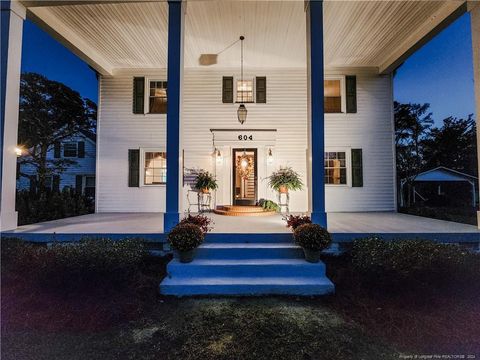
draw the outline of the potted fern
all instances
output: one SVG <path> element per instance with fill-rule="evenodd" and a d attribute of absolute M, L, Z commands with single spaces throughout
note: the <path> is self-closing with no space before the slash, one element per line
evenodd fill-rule
<path fill-rule="evenodd" d="M 207 171 L 202 171 L 197 174 L 197 175 L 195 183 L 195 188 L 204 193 L 208 193 L 212 190 L 216 190 L 218 187 L 217 181 L 213 175 Z"/>
<path fill-rule="evenodd" d="M 288 193 L 289 190 L 293 191 L 298 190 L 302 190 L 303 186 L 300 175 L 296 172 L 290 167 L 280 167 L 280 169 L 274 172 L 267 178 L 269 186 L 274 190 L 283 193 Z"/>

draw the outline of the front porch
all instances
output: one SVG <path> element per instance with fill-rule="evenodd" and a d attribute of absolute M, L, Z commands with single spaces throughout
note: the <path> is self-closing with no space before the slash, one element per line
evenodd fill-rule
<path fill-rule="evenodd" d="M 340 242 L 348 241 L 371 234 L 377 234 L 387 238 L 412 238 L 416 237 L 449 242 L 480 242 L 480 230 L 475 226 L 391 212 L 353 212 L 351 213 L 328 213 L 328 229 L 333 235 L 335 241 Z M 163 213 L 96 213 L 87 215 L 22 226 L 13 231 L 2 233 L 6 236 L 16 236 L 35 241 L 50 241 L 54 240 L 65 241 L 77 240 L 84 236 L 106 236 L 117 238 L 128 236 L 136 236 L 148 239 L 163 241 L 165 237 L 163 226 Z M 289 234 L 290 230 L 285 227 L 285 223 L 280 214 L 266 217 L 231 217 L 212 214 L 207 214 L 214 220 L 214 226 L 211 234 L 249 234 L 253 236 L 265 234 Z"/>

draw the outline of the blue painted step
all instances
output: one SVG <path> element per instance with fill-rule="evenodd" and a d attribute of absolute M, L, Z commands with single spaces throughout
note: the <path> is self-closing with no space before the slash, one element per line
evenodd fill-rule
<path fill-rule="evenodd" d="M 293 243 L 293 238 L 292 233 L 259 233 L 255 234 L 243 233 L 208 233 L 205 237 L 205 242 L 208 243 L 270 243 L 289 242 Z"/>
<path fill-rule="evenodd" d="M 327 277 L 264 277 L 255 275 L 248 277 L 205 277 L 183 278 L 165 278 L 160 285 L 160 292 L 165 295 L 183 296 L 200 295 L 220 295 L 255 296 L 275 294 L 280 295 L 322 295 L 334 292 L 334 285 Z"/>
<path fill-rule="evenodd" d="M 196 251 L 196 258 L 201 259 L 253 259 L 257 258 L 272 259 L 303 258 L 303 250 L 292 243 L 203 243 Z"/>
<path fill-rule="evenodd" d="M 196 259 L 192 262 L 187 264 L 180 263 L 177 259 L 173 259 L 167 266 L 167 271 L 170 277 L 193 277 L 197 276 L 202 277 L 225 277 L 229 276 L 234 277 L 239 277 L 250 276 L 253 274 L 260 274 L 264 277 L 274 277 L 313 276 L 320 277 L 325 275 L 325 265 L 321 262 L 313 264 L 307 262 L 303 259 Z"/>

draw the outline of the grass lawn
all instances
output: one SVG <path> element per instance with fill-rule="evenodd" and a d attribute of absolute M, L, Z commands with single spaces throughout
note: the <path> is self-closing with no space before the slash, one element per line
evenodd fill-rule
<path fill-rule="evenodd" d="M 211 359 L 289 359 L 397 359 L 394 349 L 362 331 L 359 326 L 345 320 L 329 308 L 310 301 L 278 298 L 233 299 L 170 299 L 159 301 L 149 314 L 132 321 L 107 330 L 93 333 L 68 331 L 48 332 L 38 330 L 8 331 L 3 338 L 3 359 Z"/>
<path fill-rule="evenodd" d="M 2 359 L 103 359 L 182 359 L 301 360 L 312 359 L 398 359 L 400 354 L 474 354 L 480 357 L 480 305 L 478 293 L 451 292 L 442 294 L 406 293 L 399 291 L 387 294 L 366 292 L 356 281 L 344 259 L 326 259 L 329 275 L 336 285 L 336 295 L 315 298 L 277 297 L 251 298 L 200 298 L 180 299 L 160 297 L 157 293 L 157 285 L 164 274 L 165 262 L 155 258 L 143 267 L 141 277 L 134 279 L 128 287 L 114 287 L 107 283 L 97 283 L 83 289 L 46 289 L 7 271 L 2 272 Z"/>

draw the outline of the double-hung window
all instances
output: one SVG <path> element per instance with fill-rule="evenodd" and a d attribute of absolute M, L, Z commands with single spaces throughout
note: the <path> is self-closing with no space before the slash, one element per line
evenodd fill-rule
<path fill-rule="evenodd" d="M 331 152 L 325 152 L 325 165 L 324 170 L 325 180 L 325 184 L 340 185 L 347 185 L 347 160 L 345 151 L 333 151 Z"/>
<path fill-rule="evenodd" d="M 91 176 L 87 175 L 85 177 L 84 194 L 89 197 L 94 197 L 95 195 L 95 176 Z"/>
<path fill-rule="evenodd" d="M 77 151 L 78 149 L 77 142 L 65 142 L 67 143 L 63 143 L 64 151 L 64 157 L 68 157 L 72 158 L 73 157 L 77 157 L 78 152 Z"/>
<path fill-rule="evenodd" d="M 345 112 L 344 82 L 345 82 L 343 77 L 329 78 L 327 77 L 324 81 L 324 113 L 340 113 Z"/>
<path fill-rule="evenodd" d="M 157 151 L 145 150 L 143 153 L 143 184 L 148 186 L 149 185 L 157 185 L 166 184 L 166 175 L 167 171 L 166 162 L 166 152 L 161 151 Z"/>
<path fill-rule="evenodd" d="M 156 114 L 166 114 L 167 110 L 167 81 L 149 81 L 149 113 Z"/>
<path fill-rule="evenodd" d="M 254 101 L 254 91 L 253 80 L 237 80 L 236 95 L 236 102 L 239 103 L 253 103 Z"/>

